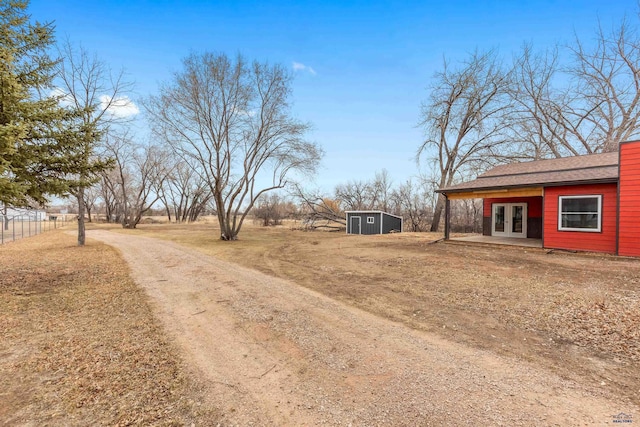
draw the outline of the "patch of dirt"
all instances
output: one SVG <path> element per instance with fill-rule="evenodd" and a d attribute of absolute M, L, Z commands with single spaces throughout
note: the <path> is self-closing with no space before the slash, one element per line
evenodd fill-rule
<path fill-rule="evenodd" d="M 91 241 L 84 249 L 74 246 L 75 238 L 58 230 L 0 247 L 0 415 L 0 424 L 33 426 L 140 425 L 188 425 L 193 422 L 199 425 L 214 425 L 218 416 L 212 406 L 202 407 L 201 394 L 202 387 L 190 375 L 150 309 L 148 297 L 130 278 L 128 267 L 113 248 Z"/>
<path fill-rule="evenodd" d="M 604 317 L 589 310 L 592 303 L 622 307 L 634 314 L 638 298 L 634 286 L 619 285 L 620 277 L 637 277 L 638 262 L 604 257 L 568 257 L 518 249 L 473 248 L 442 244 L 428 245 L 423 238 L 408 235 L 365 237 L 335 236 L 321 237 L 319 233 L 299 233 L 285 241 L 216 243 L 208 239 L 208 247 L 253 267 L 295 280 L 289 281 L 260 273 L 175 244 L 141 236 L 142 232 L 122 234 L 93 229 L 88 235 L 118 247 L 130 265 L 134 279 L 147 291 L 164 326 L 205 384 L 205 394 L 222 414 L 222 425 L 502 425 L 609 424 L 616 413 L 638 414 L 637 397 L 629 388 L 638 387 L 637 370 L 629 365 L 636 351 L 633 342 L 614 351 L 605 337 L 589 342 L 582 335 L 608 335 L 590 327 Z M 575 323 L 571 329 L 562 325 L 573 316 L 584 316 L 585 324 Z M 619 330 L 620 337 L 633 338 L 633 327 Z M 626 378 L 604 378 L 613 373 L 630 374 Z M 629 298 L 616 304 L 621 294 Z M 596 288 L 598 298 L 589 295 Z"/>
<path fill-rule="evenodd" d="M 517 247 L 464 244 L 430 243 L 442 236 L 425 233 L 409 233 L 381 236 L 348 236 L 258 229 L 248 231 L 244 241 L 237 242 L 228 251 L 216 250 L 215 255 L 296 283 L 375 314 L 461 343 L 534 362 L 554 371 L 567 379 L 580 380 L 586 378 L 595 384 L 605 383 L 636 403 L 640 403 L 640 371 L 637 367 L 640 360 L 640 260 L 597 254 L 575 254 Z M 254 234 L 263 234 L 261 245 L 253 245 Z M 213 250 L 198 246 L 199 250 L 209 252 Z"/>

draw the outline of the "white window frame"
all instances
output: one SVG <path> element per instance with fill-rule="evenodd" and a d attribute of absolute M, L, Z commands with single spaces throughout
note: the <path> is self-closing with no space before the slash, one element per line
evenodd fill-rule
<path fill-rule="evenodd" d="M 568 231 L 591 232 L 601 232 L 602 226 L 602 195 L 596 195 L 590 194 L 588 195 L 581 195 L 563 196 L 559 196 L 558 203 L 558 231 Z M 563 215 L 562 208 L 563 201 L 566 199 L 580 199 L 583 198 L 597 198 L 597 213 L 598 217 L 597 222 L 597 228 L 582 228 L 562 227 L 562 216 Z M 582 212 L 571 212 L 574 214 Z M 586 213 L 593 213 L 591 212 L 583 212 Z"/>
<path fill-rule="evenodd" d="M 371 216 L 368 216 L 367 219 L 367 224 L 375 224 L 375 217 Z"/>

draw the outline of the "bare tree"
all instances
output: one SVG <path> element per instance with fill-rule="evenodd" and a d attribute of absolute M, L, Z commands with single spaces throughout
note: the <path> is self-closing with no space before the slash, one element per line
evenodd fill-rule
<path fill-rule="evenodd" d="M 312 229 L 327 229 L 333 231 L 345 230 L 346 222 L 345 215 L 339 201 L 322 194 L 320 190 L 311 191 L 302 189 L 299 185 L 295 185 L 292 196 L 296 199 L 300 201 L 303 218 L 307 228 Z"/>
<path fill-rule="evenodd" d="M 508 78 L 497 60 L 495 52 L 491 51 L 486 53 L 475 53 L 458 69 L 453 69 L 445 62 L 443 71 L 436 74 L 429 99 L 422 107 L 422 115 L 420 124 L 425 130 L 426 139 L 420 146 L 417 153 L 418 160 L 423 156 L 435 161 L 439 175 L 438 187 L 444 187 L 452 184 L 456 178 L 463 178 L 473 166 L 477 168 L 501 157 L 500 150 L 507 142 L 505 130 L 508 122 L 505 118 L 510 106 L 507 96 Z M 444 206 L 444 197 L 439 194 L 430 231 L 437 231 Z"/>
<path fill-rule="evenodd" d="M 213 197 L 222 240 L 236 240 L 246 216 L 260 196 L 269 191 L 285 187 L 291 174 L 295 172 L 307 174 L 314 172 L 321 158 L 321 150 L 317 145 L 303 139 L 310 126 L 293 118 L 290 113 L 291 75 L 281 66 L 255 62 L 249 65 L 241 55 L 234 62 L 223 54 L 217 55 L 207 53 L 200 55 L 192 54 L 183 61 L 183 70 L 175 75 L 173 81 L 160 87 L 160 95 L 149 98 L 146 106 L 154 125 L 154 130 L 163 138 L 184 158 L 196 163 L 203 174 Z"/>
<path fill-rule="evenodd" d="M 131 178 L 129 188 L 129 193 L 127 198 L 125 198 L 127 209 L 125 219 L 123 223 L 126 228 L 136 228 L 145 213 L 151 210 L 154 205 L 159 199 L 159 191 L 163 186 L 164 181 L 168 175 L 168 171 L 166 165 L 166 152 L 158 147 L 151 145 L 145 145 L 140 147 L 135 151 L 134 156 L 133 169 L 130 174 Z"/>
<path fill-rule="evenodd" d="M 342 207 L 346 210 L 378 210 L 387 211 L 389 208 L 389 200 L 392 183 L 387 170 L 383 169 L 380 171 L 376 172 L 374 178 L 368 181 L 350 181 L 344 184 L 339 184 L 335 187 L 334 192 L 335 199 L 340 201 Z"/>
<path fill-rule="evenodd" d="M 100 197 L 100 192 L 99 187 L 95 185 L 85 189 L 83 196 L 84 196 L 84 204 L 89 222 L 92 222 L 92 213 L 94 210 Z"/>
<path fill-rule="evenodd" d="M 162 186 L 169 172 L 167 168 L 166 153 L 154 146 L 136 144 L 128 133 L 116 136 L 110 136 L 107 141 L 107 149 L 110 155 L 115 160 L 114 172 L 113 176 L 106 175 L 107 180 L 111 180 L 112 188 L 114 192 L 113 197 L 118 200 L 120 222 L 124 228 L 136 228 L 145 213 L 150 210 L 154 203 L 159 200 L 159 190 Z"/>
<path fill-rule="evenodd" d="M 595 35 L 595 44 L 585 43 L 577 37 L 570 45 L 537 53 L 526 43 L 508 73 L 502 70 L 494 53 L 474 54 L 459 69 L 451 70 L 445 62 L 443 72 L 436 74 L 429 100 L 422 107 L 422 124 L 427 138 L 419 148 L 417 157 L 432 161 L 437 174 L 436 187 L 441 188 L 481 172 L 490 164 L 527 159 L 534 160 L 552 157 L 562 157 L 617 150 L 620 142 L 640 137 L 640 36 L 635 27 L 625 20 L 611 31 L 606 31 L 599 25 Z M 437 230 L 445 198 L 440 195 L 435 206 L 431 231 Z M 559 61 L 566 51 L 570 59 L 566 64 Z M 474 205 L 456 208 L 473 213 Z"/>
<path fill-rule="evenodd" d="M 599 26 L 595 36 L 595 44 L 586 44 L 577 37 L 566 48 L 571 56 L 570 62 L 563 66 L 558 61 L 558 50 L 536 54 L 530 45 L 525 45 L 519 57 L 514 60 L 513 78 L 510 93 L 515 107 L 511 127 L 515 141 L 521 144 L 518 152 L 520 158 L 532 158 L 561 157 L 617 150 L 619 142 L 640 137 L 640 38 L 636 31 L 627 21 L 623 22 L 608 34 Z"/>
<path fill-rule="evenodd" d="M 277 193 L 273 193 L 269 194 L 264 194 L 257 200 L 253 210 L 254 217 L 261 222 L 263 226 L 270 226 L 281 225 L 283 220 L 287 215 L 287 210 L 288 206 L 286 201 L 281 198 Z"/>
<path fill-rule="evenodd" d="M 483 208 L 482 199 L 463 199 L 452 201 L 451 208 L 451 229 L 455 232 L 464 232 L 479 233 L 482 229 L 482 222 Z"/>
<path fill-rule="evenodd" d="M 108 132 L 109 126 L 123 118 L 121 112 L 126 110 L 130 107 L 130 103 L 124 92 L 130 89 L 131 85 L 124 82 L 122 72 L 114 76 L 103 62 L 96 57 L 91 55 L 81 47 L 76 49 L 70 42 L 66 42 L 60 49 L 60 55 L 63 59 L 59 64 L 59 79 L 62 102 L 67 104 L 72 108 L 82 113 L 79 118 L 84 129 L 89 129 L 92 133 L 87 133 L 83 139 L 82 155 L 85 165 L 84 172 L 80 174 L 79 181 L 87 183 L 79 186 L 76 191 L 76 196 L 78 204 L 78 245 L 82 247 L 85 243 L 85 189 L 99 180 L 99 176 L 89 170 L 104 169 L 108 168 L 108 162 L 102 162 L 98 155 L 101 136 Z M 100 167 L 88 168 L 92 164 Z"/>
<path fill-rule="evenodd" d="M 374 201 L 372 198 L 373 193 L 371 183 L 366 181 L 358 181 L 354 180 L 343 184 L 339 184 L 334 188 L 335 199 L 340 201 L 342 207 L 346 210 L 370 210 L 374 208 L 373 205 Z"/>
<path fill-rule="evenodd" d="M 168 162 L 167 166 L 169 173 L 164 181 L 164 185 L 159 187 L 159 196 L 165 208 L 169 221 L 172 221 L 172 217 L 177 222 L 190 222 L 194 221 L 202 214 L 209 203 L 212 196 L 206 181 L 202 178 L 202 174 L 198 173 L 197 166 L 188 164 L 182 159 L 169 156 L 166 156 Z"/>
<path fill-rule="evenodd" d="M 509 92 L 513 108 L 510 120 L 510 127 L 513 143 L 518 146 L 514 150 L 513 160 L 524 159 L 538 160 L 550 157 L 562 157 L 580 154 L 571 142 L 565 124 L 565 114 L 569 108 L 567 104 L 568 94 L 566 88 L 561 89 L 553 83 L 562 76 L 558 60 L 558 49 L 537 54 L 533 52 L 531 45 L 525 43 L 519 56 L 514 59 L 514 64 Z"/>
<path fill-rule="evenodd" d="M 374 179 L 371 185 L 373 204 L 374 208 L 383 211 L 389 211 L 390 207 L 390 198 L 392 186 L 392 181 L 387 170 L 383 169 L 375 173 Z"/>
<path fill-rule="evenodd" d="M 590 153 L 600 151 L 617 151 L 619 142 L 637 137 L 640 133 L 640 38 L 635 28 L 624 21 L 608 35 L 600 25 L 596 34 L 596 44 L 594 48 L 587 48 L 585 44 L 576 37 L 574 44 L 568 47 L 574 55 L 574 61 L 568 72 L 574 78 L 572 90 L 573 97 L 570 101 L 571 108 L 567 113 L 565 126 L 582 153 Z"/>
<path fill-rule="evenodd" d="M 410 179 L 391 191 L 390 196 L 391 203 L 395 206 L 394 210 L 394 214 L 401 215 L 404 219 L 404 226 L 406 230 L 414 232 L 421 232 L 429 230 L 433 215 L 433 211 L 429 203 L 429 194 L 425 187 L 426 182 L 420 179 L 418 184 L 414 179 Z"/>
<path fill-rule="evenodd" d="M 101 174 L 101 181 L 99 182 L 100 192 L 105 205 L 105 214 L 107 222 L 113 223 L 117 223 L 121 221 L 122 210 L 120 202 L 122 198 L 119 190 L 120 188 L 117 169 L 113 168 L 105 171 Z"/>

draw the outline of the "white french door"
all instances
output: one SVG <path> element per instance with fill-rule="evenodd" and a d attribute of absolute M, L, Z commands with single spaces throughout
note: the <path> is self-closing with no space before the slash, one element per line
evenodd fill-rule
<path fill-rule="evenodd" d="M 527 238 L 527 233 L 526 227 L 527 221 L 527 203 L 494 203 L 492 206 L 492 236 Z"/>

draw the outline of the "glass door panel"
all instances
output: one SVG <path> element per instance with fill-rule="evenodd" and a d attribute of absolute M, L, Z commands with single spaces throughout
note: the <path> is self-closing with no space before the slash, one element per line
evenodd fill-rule
<path fill-rule="evenodd" d="M 493 204 L 492 227 L 492 235 L 499 236 L 506 236 L 508 233 L 508 228 L 506 228 L 506 224 L 507 204 Z"/>
<path fill-rule="evenodd" d="M 497 206 L 495 211 L 494 220 L 495 231 L 500 232 L 504 232 L 505 230 L 505 207 L 503 206 Z"/>
<path fill-rule="evenodd" d="M 520 205 L 512 205 L 512 217 L 511 215 L 512 222 L 511 233 L 516 233 L 520 234 L 523 230 L 523 214 L 524 206 Z"/>
<path fill-rule="evenodd" d="M 492 205 L 492 231 L 491 235 L 496 236 L 526 238 L 527 212 L 527 203 L 496 203 Z"/>

